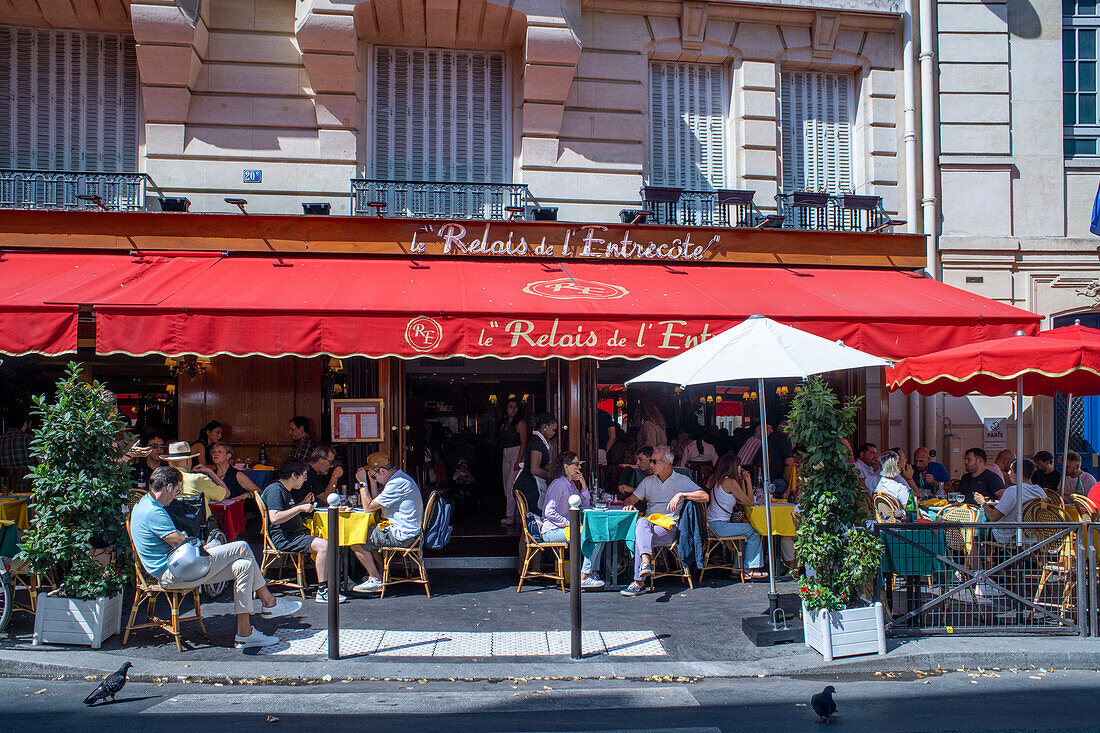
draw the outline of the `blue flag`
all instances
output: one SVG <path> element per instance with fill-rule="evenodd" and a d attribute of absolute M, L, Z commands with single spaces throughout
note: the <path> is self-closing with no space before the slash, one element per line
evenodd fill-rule
<path fill-rule="evenodd" d="M 1094 234 L 1100 236 L 1100 186 L 1098 186 L 1097 194 L 1094 203 L 1091 222 L 1090 231 Z"/>

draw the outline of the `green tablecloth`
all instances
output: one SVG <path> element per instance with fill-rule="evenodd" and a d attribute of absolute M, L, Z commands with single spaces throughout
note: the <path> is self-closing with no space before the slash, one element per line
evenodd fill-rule
<path fill-rule="evenodd" d="M 939 507 L 926 507 L 922 506 L 920 510 L 922 514 L 932 521 L 939 521 L 938 517 L 944 510 L 949 509 L 951 505 Z M 979 522 L 988 522 L 983 508 L 979 510 Z"/>
<path fill-rule="evenodd" d="M 939 574 L 947 571 L 948 567 L 943 561 L 937 559 L 935 555 L 948 556 L 948 547 L 942 530 L 922 529 L 892 529 L 881 534 L 885 548 L 881 563 L 882 572 L 905 576 L 923 576 Z M 904 537 L 916 545 L 906 542 Z"/>
<path fill-rule="evenodd" d="M 628 549 L 632 555 L 634 550 L 635 526 L 640 513 L 633 510 L 594 510 L 590 509 L 584 511 L 582 519 L 581 546 L 583 556 L 589 556 L 597 543 L 621 540 L 625 540 Z"/>
<path fill-rule="evenodd" d="M 18 527 L 13 523 L 6 523 L 0 523 L 0 556 L 4 556 L 9 558 L 13 558 L 18 554 L 19 550 L 18 544 L 20 537 Z"/>

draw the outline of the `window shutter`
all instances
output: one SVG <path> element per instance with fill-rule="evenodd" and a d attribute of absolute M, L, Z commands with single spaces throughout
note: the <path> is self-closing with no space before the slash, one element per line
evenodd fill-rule
<path fill-rule="evenodd" d="M 801 190 L 822 190 L 837 194 L 852 190 L 851 159 L 851 78 L 846 75 L 815 72 L 782 72 L 780 91 L 782 174 L 782 186 L 785 193 Z"/>
<path fill-rule="evenodd" d="M 0 120 L 7 121 L 7 129 L 0 133 L 0 167 L 45 170 L 132 172 L 138 168 L 138 78 L 133 39 L 114 34 L 23 28 L 0 28 Z"/>
<path fill-rule="evenodd" d="M 691 190 L 708 190 L 725 187 L 726 113 L 726 89 L 724 69 L 719 65 L 670 62 L 650 62 L 650 164 L 649 181 L 652 185 L 680 187 Z"/>
<path fill-rule="evenodd" d="M 471 182 L 504 182 L 510 179 L 510 166 L 505 157 L 508 130 L 503 54 L 439 49 L 413 49 L 378 47 L 374 55 L 375 143 L 374 175 L 378 179 Z"/>

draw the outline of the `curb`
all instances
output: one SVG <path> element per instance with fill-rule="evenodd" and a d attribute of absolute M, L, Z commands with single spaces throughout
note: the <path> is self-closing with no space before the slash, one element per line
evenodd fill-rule
<path fill-rule="evenodd" d="M 1100 669 L 1100 644 L 1082 644 L 1082 649 L 1059 643 L 1060 648 L 1023 650 L 967 649 L 895 650 L 884 657 L 870 656 L 824 663 L 817 654 L 808 652 L 784 658 L 736 661 L 653 661 L 607 662 L 573 661 L 503 662 L 459 661 L 444 663 L 414 662 L 364 662 L 356 659 L 276 662 L 234 661 L 137 660 L 129 678 L 134 681 L 157 683 L 173 682 L 260 685 L 309 685 L 345 681 L 473 682 L 512 680 L 622 680 L 688 684 L 704 679 L 730 679 L 767 676 L 834 678 L 882 673 L 901 673 L 988 669 L 1062 668 L 1079 670 Z M 0 677 L 37 678 L 82 678 L 115 672 L 123 657 L 119 654 L 95 651 L 56 652 L 56 661 L 43 660 L 41 652 L 0 651 Z M 956 646 L 980 646 L 981 639 L 957 639 Z"/>

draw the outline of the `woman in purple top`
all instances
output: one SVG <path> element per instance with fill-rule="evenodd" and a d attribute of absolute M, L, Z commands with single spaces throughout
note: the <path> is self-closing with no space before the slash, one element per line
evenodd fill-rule
<path fill-rule="evenodd" d="M 549 465 L 549 484 L 544 497 L 541 531 L 543 540 L 549 542 L 563 542 L 567 540 L 565 530 L 568 523 L 569 499 L 574 494 L 580 495 L 582 507 L 591 507 L 591 496 L 581 470 L 582 463 L 574 451 L 564 451 Z M 603 552 L 603 543 L 597 543 L 590 556 L 586 556 L 583 561 L 581 587 L 585 589 L 604 587 L 604 583 L 592 570 L 593 564 L 598 564 Z"/>

